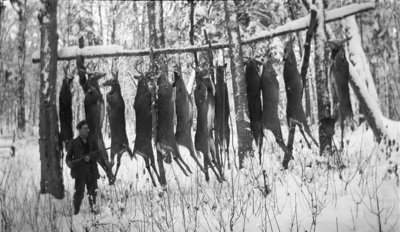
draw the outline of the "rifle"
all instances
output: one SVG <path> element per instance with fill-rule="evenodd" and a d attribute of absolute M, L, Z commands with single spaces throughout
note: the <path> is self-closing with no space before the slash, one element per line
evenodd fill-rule
<path fill-rule="evenodd" d="M 112 148 L 112 146 L 109 147 L 104 149 L 101 149 L 93 151 L 86 153 L 81 157 L 78 159 L 72 160 L 71 163 L 74 164 L 79 162 L 83 160 L 85 157 L 89 155 L 89 156 L 92 160 L 93 153 L 94 155 L 95 153 L 108 150 Z"/>

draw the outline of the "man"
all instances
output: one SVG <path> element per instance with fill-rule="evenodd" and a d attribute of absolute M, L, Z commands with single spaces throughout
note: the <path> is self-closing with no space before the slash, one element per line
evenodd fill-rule
<path fill-rule="evenodd" d="M 92 213 L 97 213 L 94 208 L 96 201 L 97 179 L 100 177 L 95 157 L 97 149 L 97 147 L 94 143 L 90 143 L 88 139 L 89 128 L 87 123 L 84 119 L 77 124 L 77 128 L 79 132 L 79 136 L 78 136 L 69 143 L 67 151 L 66 159 L 66 163 L 69 168 L 71 168 L 71 175 L 75 180 L 75 192 L 73 197 L 74 213 L 75 215 L 79 213 L 81 203 L 84 196 L 84 190 L 86 186 L 89 197 L 89 201 L 90 207 Z"/>

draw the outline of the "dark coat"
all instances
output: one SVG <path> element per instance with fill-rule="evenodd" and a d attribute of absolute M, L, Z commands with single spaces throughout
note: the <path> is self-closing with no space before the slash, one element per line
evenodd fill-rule
<path fill-rule="evenodd" d="M 96 160 L 97 153 L 90 154 L 90 158 L 91 158 L 89 162 L 85 162 L 83 159 L 76 162 L 72 161 L 80 159 L 85 156 L 84 145 L 81 138 L 78 136 L 69 143 L 66 158 L 66 162 L 70 161 L 73 163 L 71 169 L 71 174 L 72 178 L 93 177 L 97 179 L 100 177 L 97 165 Z M 96 145 L 90 141 L 89 146 L 90 151 L 98 150 Z"/>

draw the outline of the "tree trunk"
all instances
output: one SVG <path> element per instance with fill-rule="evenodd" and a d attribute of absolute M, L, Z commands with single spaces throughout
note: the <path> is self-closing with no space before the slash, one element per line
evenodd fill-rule
<path fill-rule="evenodd" d="M 346 34 L 347 38 L 350 38 L 347 48 L 345 49 L 347 58 L 349 62 L 349 70 L 350 76 L 349 81 L 360 103 L 360 109 L 362 109 L 369 126 L 372 128 L 375 138 L 381 147 L 377 149 L 386 152 L 386 158 L 392 168 L 398 167 L 400 159 L 399 145 L 400 141 L 400 122 L 390 120 L 383 115 L 379 102 L 377 102 L 375 96 L 377 96 L 375 85 L 370 82 L 371 74 L 369 68 L 368 62 L 365 58 L 365 54 L 361 45 L 361 40 L 355 18 L 354 16 L 345 19 L 341 22 Z"/>
<path fill-rule="evenodd" d="M 43 194 L 48 193 L 52 194 L 55 198 L 60 199 L 64 198 L 64 189 L 62 171 L 62 159 L 60 151 L 58 136 L 59 136 L 58 117 L 56 106 L 57 61 L 57 0 L 41 0 L 42 7 L 40 11 L 39 18 L 41 29 L 41 50 L 40 77 L 40 101 L 39 144 L 41 164 L 41 171 L 40 192 Z"/>
<path fill-rule="evenodd" d="M 2 50 L 2 46 L 1 46 L 3 42 L 2 39 L 3 39 L 2 30 L 3 14 L 5 7 L 4 2 L 2 1 L 0 1 L 0 80 L 3 80 L 3 67 Z"/>
<path fill-rule="evenodd" d="M 195 1 L 193 0 L 190 3 L 190 17 L 189 15 L 190 21 L 190 30 L 189 35 L 190 43 L 193 47 L 194 43 L 194 19 Z M 198 62 L 197 53 L 195 52 L 193 52 L 194 57 L 195 67 L 198 67 L 199 63 Z"/>
<path fill-rule="evenodd" d="M 141 23 L 142 38 L 141 43 L 141 47 L 139 48 L 143 48 L 145 46 L 146 42 L 146 26 L 145 22 L 144 15 L 146 15 L 146 4 L 143 4 L 142 7 L 143 8 L 142 11 L 142 15 L 143 15 Z M 144 60 L 143 56 L 142 58 L 141 56 L 142 60 L 143 62 Z"/>
<path fill-rule="evenodd" d="M 156 12 L 158 13 L 156 19 L 157 20 L 156 25 L 158 37 L 159 42 L 159 46 L 160 48 L 164 48 L 165 46 L 165 35 L 163 23 L 163 0 L 162 2 L 161 0 L 156 2 L 157 10 Z"/>
<path fill-rule="evenodd" d="M 120 2 L 116 2 L 114 6 L 111 7 L 112 15 L 112 20 L 111 39 L 111 44 L 115 44 L 116 42 L 116 32 L 117 28 L 116 19 L 119 6 Z M 110 128 L 109 121 L 108 117 L 105 117 L 104 124 L 103 123 L 104 133 L 109 137 L 107 138 L 111 138 Z M 117 71 L 118 67 L 118 57 L 114 57 L 112 58 L 111 67 L 111 72 L 113 72 Z M 106 99 L 106 94 L 102 97 L 105 99 Z M 105 101 L 105 104 L 109 104 L 108 101 Z"/>
<path fill-rule="evenodd" d="M 0 1 L 0 84 L 5 87 L 6 84 L 4 76 L 4 66 L 2 53 L 3 53 L 2 49 L 3 39 L 2 28 L 3 16 L 3 12 L 5 8 L 4 2 L 2 1 Z M 2 93 L 0 92 L 0 115 L 3 115 L 4 99 L 4 94 L 6 93 Z"/>
<path fill-rule="evenodd" d="M 289 7 L 290 17 L 292 21 L 296 19 L 297 17 L 294 9 L 293 9 L 294 7 L 297 3 L 291 0 L 288 0 Z M 301 40 L 300 32 L 298 31 L 294 34 L 296 34 L 298 44 L 300 55 L 301 56 L 303 56 L 303 52 L 301 44 L 302 41 Z"/>
<path fill-rule="evenodd" d="M 303 86 L 305 94 L 306 115 L 312 122 L 311 115 L 312 117 L 311 110 L 311 92 L 310 94 L 311 89 L 310 82 L 307 77 L 307 71 L 309 67 L 309 62 L 311 47 L 311 41 L 316 29 L 317 23 L 317 18 L 316 20 L 317 13 L 318 12 L 314 9 L 310 11 L 310 26 L 307 31 L 306 33 L 306 37 L 304 45 L 304 53 L 301 70 L 301 75 L 303 82 Z"/>
<path fill-rule="evenodd" d="M 326 65 L 324 61 L 326 60 L 325 49 L 325 45 L 326 39 L 325 35 L 324 12 L 324 8 L 322 0 L 316 0 L 317 12 L 317 23 L 318 23 L 315 35 L 315 75 L 316 77 L 317 93 L 318 117 L 319 121 L 319 136 L 320 156 L 324 152 L 324 148 L 331 146 L 332 137 L 327 134 L 329 126 L 328 123 L 331 117 L 330 107 L 330 99 L 328 90 L 329 88 L 328 77 L 326 74 Z"/>
<path fill-rule="evenodd" d="M 34 95 L 33 100 L 34 101 L 33 106 L 32 124 L 32 131 L 34 131 L 33 129 L 36 125 L 36 120 L 37 108 L 39 108 L 38 104 L 37 103 L 38 96 L 39 94 L 39 90 L 38 92 L 39 88 L 38 87 L 35 87 Z M 36 81 L 36 86 L 37 86 L 38 83 Z"/>
<path fill-rule="evenodd" d="M 157 48 L 158 47 L 157 38 L 156 23 L 155 6 L 155 1 L 151 1 L 147 2 L 148 23 L 149 39 L 149 47 L 153 48 Z M 157 130 L 157 115 L 156 108 L 157 110 L 156 103 L 156 94 L 157 96 L 156 90 L 157 80 L 153 80 L 152 82 L 151 80 L 151 87 L 152 109 L 152 122 L 153 140 L 156 141 Z M 154 55 L 150 55 L 150 66 L 154 66 L 156 58 Z"/>
<path fill-rule="evenodd" d="M 148 3 L 147 1 L 147 6 L 148 22 L 149 40 L 149 46 L 154 48 L 158 48 L 157 34 L 156 21 L 156 17 L 155 6 L 156 2 L 154 1 L 149 1 Z"/>
<path fill-rule="evenodd" d="M 25 44 L 26 38 L 25 31 L 26 33 L 26 27 L 27 23 L 26 12 L 27 0 L 21 0 L 17 2 L 18 7 L 17 12 L 19 17 L 18 42 L 18 77 L 19 75 L 18 84 L 18 117 L 17 124 L 19 132 L 24 132 L 25 130 L 26 119 L 25 116 L 25 96 L 24 92 L 25 88 L 25 79 L 24 70 L 25 62 L 26 48 Z"/>
<path fill-rule="evenodd" d="M 157 35 L 158 47 L 161 48 L 165 48 L 165 33 L 163 21 L 164 21 L 163 12 L 163 0 L 162 2 L 161 0 L 156 2 L 156 27 Z M 160 56 L 158 58 L 159 62 L 157 63 L 161 65 L 161 69 L 164 73 L 168 73 L 168 67 L 166 61 L 166 55 L 162 54 L 160 54 Z"/>
<path fill-rule="evenodd" d="M 148 19 L 149 41 L 149 48 L 159 48 L 159 40 L 157 30 L 157 24 L 160 25 L 160 22 L 157 22 L 156 11 L 156 1 L 148 1 L 147 4 Z M 157 78 L 152 78 L 150 81 L 150 86 L 152 106 L 151 108 L 152 116 L 152 124 L 153 140 L 157 147 L 157 140 L 158 110 L 158 104 L 157 99 L 158 93 L 157 82 L 158 82 Z M 155 149 L 156 150 L 155 154 L 157 154 L 157 161 L 159 169 L 159 181 L 162 186 L 165 186 L 167 183 L 166 179 L 164 166 L 163 161 L 163 156 L 159 150 Z M 162 72 L 166 70 L 166 66 L 162 63 L 160 63 L 160 55 L 154 55 L 154 53 L 150 52 L 150 69 L 155 68 L 156 64 L 160 64 L 161 69 L 160 71 Z M 159 19 L 162 20 L 162 17 Z"/>
<path fill-rule="evenodd" d="M 346 51 L 346 55 L 348 56 L 350 77 L 350 83 L 360 102 L 360 107 L 365 115 L 366 120 L 373 131 L 376 139 L 379 143 L 383 138 L 390 139 L 399 139 L 400 135 L 396 138 L 394 138 L 391 132 L 400 133 L 400 123 L 396 122 L 399 126 L 392 127 L 388 127 L 390 120 L 384 117 L 378 101 L 376 97 L 377 95 L 376 88 L 373 82 L 371 84 L 372 77 L 366 57 L 361 45 L 361 39 L 354 15 L 342 21 L 342 25 L 348 39 L 350 37 Z"/>
<path fill-rule="evenodd" d="M 104 36 L 104 29 L 102 15 L 102 9 L 101 5 L 103 4 L 98 4 L 99 18 L 100 20 L 99 25 L 100 23 L 99 27 L 101 39 L 101 44 L 104 44 L 105 39 Z"/>
<path fill-rule="evenodd" d="M 249 125 L 248 112 L 248 105 L 246 97 L 246 85 L 244 75 L 243 53 L 241 45 L 240 33 L 238 19 L 236 9 L 232 1 L 228 2 L 224 1 L 225 16 L 225 20 L 228 33 L 229 45 L 230 66 L 231 70 L 234 94 L 234 100 L 236 108 L 235 110 L 236 114 L 236 121 L 238 137 L 238 146 L 239 168 L 243 168 L 244 159 L 252 150 L 252 144 L 251 139 L 252 137 Z"/>

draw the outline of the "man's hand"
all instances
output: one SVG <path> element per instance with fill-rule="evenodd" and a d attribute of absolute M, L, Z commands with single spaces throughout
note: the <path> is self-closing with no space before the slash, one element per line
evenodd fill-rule
<path fill-rule="evenodd" d="M 66 163 L 69 168 L 72 168 L 72 163 L 73 162 L 69 161 L 67 162 Z"/>
<path fill-rule="evenodd" d="M 90 156 L 86 155 L 88 156 L 85 156 L 84 160 L 85 162 L 89 162 L 90 160 Z"/>

